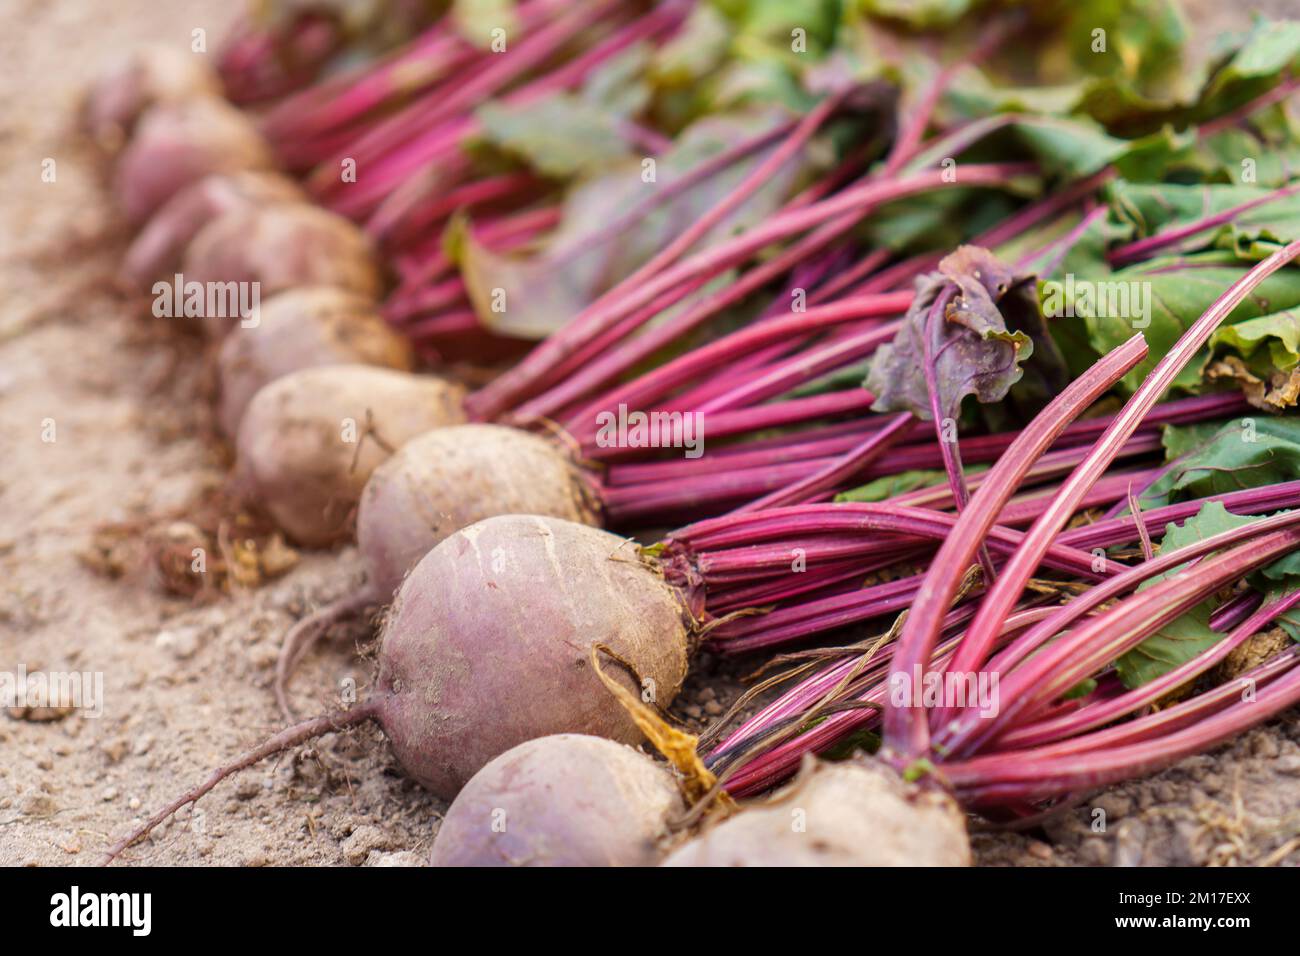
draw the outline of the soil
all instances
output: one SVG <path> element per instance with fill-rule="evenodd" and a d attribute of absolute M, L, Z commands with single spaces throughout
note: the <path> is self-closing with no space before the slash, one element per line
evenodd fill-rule
<path fill-rule="evenodd" d="M 141 529 L 221 485 L 226 455 L 212 433 L 198 340 L 147 317 L 147 307 L 109 282 L 125 237 L 103 190 L 100 158 L 72 132 L 78 94 L 121 52 L 148 41 L 189 44 L 194 28 L 205 28 L 214 48 L 236 4 L 190 1 L 116 0 L 111 16 L 84 0 L 10 0 L 0 36 L 0 413 L 0 671 L 85 671 L 103 674 L 103 715 L 15 712 L 0 716 L 0 865 L 86 864 L 149 811 L 196 783 L 210 769 L 283 726 L 269 688 L 283 630 L 306 610 L 347 591 L 360 574 L 355 549 L 305 554 L 289 573 L 263 586 L 212 599 L 163 596 L 147 568 L 96 548 L 96 529 L 112 522 Z M 377 730 L 362 729 L 328 736 L 226 783 L 122 856 L 122 863 L 253 865 L 422 865 L 445 805 L 403 778 Z M 984 865 L 1300 864 L 1300 717 L 1293 713 L 1209 755 L 1189 759 L 1155 778 L 1108 790 L 1030 834 L 975 833 L 976 858 Z M 362 696 L 372 672 L 363 647 L 369 628 L 342 627 L 329 646 L 310 656 L 297 680 L 295 698 L 302 713 L 333 707 L 343 682 L 354 679 Z M 740 690 L 734 671 L 705 662 L 673 710 L 698 728 L 721 712 Z M 55 160 L 55 181 L 42 181 L 45 159 Z"/>

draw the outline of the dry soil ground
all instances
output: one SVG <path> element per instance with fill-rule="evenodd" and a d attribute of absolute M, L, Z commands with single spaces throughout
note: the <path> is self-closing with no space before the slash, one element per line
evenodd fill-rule
<path fill-rule="evenodd" d="M 222 478 L 222 455 L 207 439 L 198 348 L 183 335 L 148 324 L 102 280 L 121 254 L 120 229 L 104 196 L 94 155 L 69 134 L 77 94 L 116 54 L 144 41 L 187 44 L 196 26 L 218 38 L 235 4 L 189 0 L 6 0 L 0 21 L 0 669 L 95 671 L 104 673 L 104 714 L 44 721 L 0 714 L 0 865 L 85 864 L 143 813 L 195 782 L 205 770 L 280 726 L 268 686 L 279 635 L 303 609 L 340 593 L 357 572 L 355 552 L 308 555 L 293 572 L 268 586 L 205 605 L 161 596 L 142 573 L 110 581 L 83 562 L 96 525 L 166 513 Z M 375 731 L 332 736 L 228 783 L 123 857 L 124 862 L 174 864 L 417 864 L 425 858 L 443 806 L 401 777 Z M 1295 713 L 1217 753 L 1189 760 L 1156 778 L 1101 794 L 1032 835 L 977 835 L 977 853 L 984 864 L 1300 863 L 1300 718 Z M 365 688 L 369 667 L 345 640 L 312 658 L 300 682 L 299 703 L 325 705 L 337 681 L 351 675 Z M 707 722 L 736 684 L 706 667 L 679 706 L 679 714 Z M 46 158 L 55 160 L 55 182 L 41 181 Z M 1094 831 L 1095 809 L 1105 812 L 1105 832 Z"/>

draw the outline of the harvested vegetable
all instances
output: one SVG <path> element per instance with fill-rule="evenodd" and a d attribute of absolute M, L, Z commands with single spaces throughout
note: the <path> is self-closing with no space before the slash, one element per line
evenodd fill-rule
<path fill-rule="evenodd" d="M 82 122 L 87 131 L 101 147 L 114 151 L 122 146 L 132 133 L 139 118 L 154 105 L 182 102 L 189 99 L 214 98 L 221 94 L 220 82 L 202 56 L 167 45 L 157 44 L 135 50 L 107 70 L 88 93 L 82 111 Z"/>
<path fill-rule="evenodd" d="M 971 861 L 964 816 L 953 799 L 940 791 L 905 783 L 889 770 L 865 761 L 820 765 L 763 804 L 743 810 L 674 850 L 662 864 L 669 867 L 806 866 L 969 866 Z"/>
<path fill-rule="evenodd" d="M 1105 385 L 1097 367 L 1075 381 L 1019 437 L 972 496 L 910 603 L 891 662 L 883 666 L 851 652 L 840 662 L 809 678 L 729 737 L 709 758 L 739 793 L 763 788 L 793 770 L 801 753 L 839 739 L 852 727 L 872 726 L 883 710 L 885 737 L 880 757 L 911 779 L 939 771 L 966 805 L 987 809 L 1065 798 L 1073 792 L 1155 769 L 1261 720 L 1300 697 L 1300 685 L 1283 675 L 1297 656 L 1280 654 L 1251 672 L 1251 680 L 1271 680 L 1267 704 L 1234 702 L 1232 684 L 1206 690 L 1159 714 L 1096 730 L 1118 716 L 1135 713 L 1181 680 L 1200 674 L 1300 600 L 1300 590 L 1245 607 L 1227 639 L 1192 645 L 1171 669 L 1149 673 L 1126 692 L 1114 684 L 1113 663 L 1236 579 L 1255 569 L 1268 568 L 1297 548 L 1300 510 L 1230 524 L 1217 533 L 1165 537 L 1171 549 L 1112 576 L 1058 608 L 1021 597 L 1029 575 L 1050 548 L 1061 546 L 1061 526 L 1159 396 L 1231 311 L 1267 277 L 1300 254 L 1299 240 L 1272 254 L 1221 295 L 1163 359 L 1039 513 L 1033 526 L 974 606 L 974 617 L 951 610 L 964 585 L 952 569 L 966 567 L 1024 475 L 1047 444 L 1081 410 L 1073 393 L 1082 385 Z M 938 704 L 924 706 L 892 695 L 900 681 L 942 683 L 944 674 L 977 674 L 1000 673 L 1000 706 L 938 698 Z M 831 714 L 810 731 L 804 721 L 847 693 L 879 710 Z M 1267 495 L 1253 495 L 1252 510 L 1269 508 Z M 1128 516 L 1127 539 L 1137 537 L 1137 516 Z M 1168 572 L 1198 558 L 1193 568 L 1171 577 Z M 1128 592 L 1104 613 L 1095 609 Z M 1293 504 L 1284 488 L 1278 501 Z"/>
<path fill-rule="evenodd" d="M 626 541 L 599 530 L 552 518 L 516 516 L 490 519 L 454 534 L 426 556 L 404 582 L 383 630 L 377 682 L 371 697 L 347 711 L 309 719 L 278 733 L 169 805 L 108 851 L 106 863 L 185 804 L 193 802 L 234 772 L 314 737 L 372 720 L 380 724 L 406 774 L 448 800 L 490 761 L 522 743 L 545 735 L 588 732 L 630 744 L 642 738 L 639 728 L 590 667 L 590 648 L 599 642 L 620 659 L 639 682 L 623 673 L 614 678 L 640 697 L 667 705 L 678 692 L 688 664 L 689 619 L 677 593 L 641 562 Z"/>
<path fill-rule="evenodd" d="M 629 747 L 598 737 L 565 733 L 525 742 L 493 759 L 471 778 L 452 804 L 438 830 L 430 860 L 433 866 L 652 866 L 658 860 L 669 820 L 685 811 L 671 772 Z"/>
<path fill-rule="evenodd" d="M 437 794 L 451 797 L 490 759 L 523 741 L 553 733 L 587 732 L 630 743 L 642 736 L 617 701 L 606 693 L 586 663 L 589 646 L 604 642 L 640 675 L 639 692 L 665 704 L 674 698 L 687 671 L 688 633 L 685 610 L 676 592 L 639 560 L 635 548 L 616 536 L 578 524 L 539 516 L 507 516 L 485 520 L 460 531 L 429 552 L 400 587 L 384 632 L 378 686 L 388 696 L 384 719 L 400 762 L 412 777 Z"/>
<path fill-rule="evenodd" d="M 304 368 L 270 382 L 253 397 L 243 416 L 236 439 L 235 487 L 255 506 L 263 508 L 294 541 L 307 546 L 324 546 L 338 542 L 350 532 L 361 491 L 374 468 L 414 435 L 460 420 L 460 388 L 440 379 L 364 365 L 347 364 Z"/>
<path fill-rule="evenodd" d="M 373 304 L 362 296 L 330 286 L 301 286 L 276 294 L 261 305 L 256 327 L 237 327 L 222 341 L 217 360 L 220 394 L 217 422 L 228 437 L 236 437 L 245 410 L 255 395 L 264 385 L 300 369 L 339 364 L 368 365 L 408 372 L 414 364 L 410 348 L 376 313 Z"/>
<path fill-rule="evenodd" d="M 554 445 L 535 435 L 501 426 L 470 424 L 439 428 L 411 439 L 374 470 L 361 495 L 357 515 L 357 541 L 366 567 L 365 585 L 303 618 L 285 635 L 278 661 L 275 686 L 278 703 L 286 716 L 293 714 L 287 695 L 288 681 L 295 667 L 316 640 L 336 622 L 368 606 L 387 604 L 412 568 L 447 537 L 488 517 L 516 514 L 541 515 L 590 525 L 597 523 L 590 492 L 577 468 Z"/>
<path fill-rule="evenodd" d="M 185 249 L 205 225 L 228 212 L 259 207 L 270 203 L 291 202 L 302 198 L 301 190 L 288 179 L 272 172 L 237 172 L 206 177 L 179 191 L 155 212 L 128 249 L 123 264 L 123 273 L 128 282 L 146 288 L 180 264 Z"/>
<path fill-rule="evenodd" d="M 135 225 L 143 223 L 183 188 L 214 174 L 272 169 L 272 155 L 250 120 L 233 107 L 214 97 L 200 97 L 155 105 L 142 115 L 131 141 L 119 157 L 114 174 L 114 193 L 126 217 Z"/>
<path fill-rule="evenodd" d="M 410 569 L 437 544 L 456 531 L 490 517 L 513 514 L 542 515 L 587 524 L 596 523 L 590 493 L 577 469 L 554 445 L 535 435 L 495 425 L 462 425 L 434 430 L 411 440 L 374 472 L 362 495 L 358 519 L 358 541 L 367 559 L 377 598 L 387 600 Z M 495 467 L 481 467 L 491 461 Z"/>
<path fill-rule="evenodd" d="M 201 229 L 186 250 L 182 270 L 187 282 L 208 283 L 257 283 L 260 296 L 266 298 L 298 286 L 327 285 L 374 300 L 378 298 L 383 280 L 371 247 L 363 234 L 347 221 L 324 210 L 301 203 L 278 203 L 266 206 L 239 208 L 226 213 Z M 233 324 L 229 319 L 209 317 L 204 326 L 213 338 L 221 338 Z"/>
<path fill-rule="evenodd" d="M 197 277 L 291 289 L 325 282 L 370 301 L 384 292 L 372 240 L 398 280 L 383 314 L 427 358 L 496 359 L 529 340 L 541 344 L 464 400 L 443 382 L 351 367 L 288 369 L 354 358 L 309 319 L 226 341 L 231 419 L 261 382 L 238 431 L 240 483 L 301 543 L 337 541 L 356 509 L 366 583 L 300 622 L 285 640 L 275 678 L 282 709 L 292 668 L 334 621 L 390 599 L 374 695 L 348 712 L 298 723 L 215 774 L 113 849 L 109 856 L 240 768 L 320 734 L 375 719 L 408 775 L 441 797 L 462 791 L 433 855 L 444 863 L 646 861 L 665 821 L 660 801 L 560 820 L 556 766 L 660 772 L 617 744 L 656 735 L 621 708 L 630 692 L 656 705 L 674 698 L 698 644 L 732 655 L 831 639 L 838 629 L 903 613 L 879 638 L 819 649 L 747 694 L 798 681 L 728 733 L 729 717 L 704 735 L 704 790 L 753 796 L 784 782 L 809 755 L 865 743 L 875 755 L 816 769 L 775 800 L 703 829 L 672 854 L 671 865 L 969 863 L 961 811 L 1031 819 L 1094 787 L 1167 765 L 1300 701 L 1300 650 L 1276 648 L 1247 671 L 1251 700 L 1208 675 L 1275 621 L 1300 635 L 1300 483 L 1289 481 L 1290 436 L 1229 417 L 1300 402 L 1299 272 L 1287 267 L 1300 252 L 1291 74 L 1300 62 L 1300 32 L 1257 29 L 1197 71 L 1179 65 L 1177 28 L 1143 4 L 1009 12 L 925 50 L 906 36 L 965 11 L 822 12 L 809 69 L 786 56 L 788 15 L 714 5 L 528 2 L 512 7 L 511 56 L 488 55 L 455 10 L 379 61 L 324 79 L 270 108 L 259 130 L 331 213 L 219 194 L 165 208 L 143 273 L 204 215 L 223 214 L 197 234 L 183 262 Z M 333 52 L 334 35 L 305 26 L 303 68 L 262 75 L 261 40 L 248 46 L 252 100 L 301 85 Z M 1084 56 L 1077 41 L 1090 17 L 1136 42 L 1120 56 Z M 623 694 L 605 696 L 591 664 L 601 647 L 623 666 Z M 645 549 L 590 526 L 659 528 L 689 522 Z M 517 798 L 525 827 L 499 834 L 481 820 Z M 336 441 L 334 421 L 355 425 L 365 410 L 360 440 Z M 1028 55 L 1005 39 L 1028 25 L 1037 42 Z M 255 346 L 276 352 L 240 383 Z M 760 118 L 754 101 L 792 106 Z M 716 149 L 691 152 L 718 129 Z"/>

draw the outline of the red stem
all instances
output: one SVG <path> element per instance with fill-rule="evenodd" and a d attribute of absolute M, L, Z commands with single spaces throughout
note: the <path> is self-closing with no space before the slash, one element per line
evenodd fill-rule
<path fill-rule="evenodd" d="M 1227 316 L 1265 278 L 1300 254 L 1300 239 L 1262 261 L 1224 292 L 1164 355 L 1121 410 L 1088 455 L 1062 487 L 1052 505 L 1037 520 L 1026 537 L 1023 548 L 1013 556 L 1000 580 L 986 593 L 976 617 L 953 658 L 952 666 L 960 672 L 974 672 L 981 666 L 998 631 L 998 622 L 1010 612 L 1043 552 L 1077 508 L 1078 502 L 1103 472 L 1182 369 L 1204 345 Z M 918 757 L 925 751 L 908 751 L 909 756 Z M 920 741 L 924 735 L 914 735 L 913 744 Z M 936 714 L 940 722 L 946 715 Z"/>
<path fill-rule="evenodd" d="M 990 472 L 936 556 L 907 619 L 893 655 L 893 668 L 910 676 L 915 669 L 927 666 L 939 635 L 944 615 L 957 593 L 961 581 L 952 569 L 967 567 L 1010 496 L 1038 458 L 1073 420 L 1147 356 L 1147 347 L 1140 333 L 1109 353 L 1064 389 L 1020 434 Z M 885 715 L 886 745 L 907 759 L 926 751 L 930 734 L 924 716 L 911 707 L 889 708 Z M 1005 571 L 998 584 L 1007 580 Z"/>

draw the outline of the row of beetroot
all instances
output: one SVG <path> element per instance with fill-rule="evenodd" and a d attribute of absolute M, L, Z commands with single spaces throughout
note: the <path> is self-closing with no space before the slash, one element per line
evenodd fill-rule
<path fill-rule="evenodd" d="M 1277 272 L 1297 251 L 1282 243 L 1291 184 L 1245 193 L 1172 181 L 1190 153 L 1222 151 L 1219 138 L 1286 107 L 1292 50 L 1259 67 L 1265 31 L 1219 62 L 1190 100 L 1143 119 L 1179 121 L 1177 133 L 1120 135 L 1086 117 L 1008 113 L 994 96 L 968 117 L 944 109 L 968 71 L 1027 27 L 1025 17 L 1000 18 L 919 83 L 843 65 L 844 40 L 786 76 L 806 85 L 803 107 L 701 155 L 694 137 L 713 117 L 670 120 L 656 90 L 611 126 L 645 158 L 595 171 L 559 161 L 512 123 L 535 112 L 570 137 L 574 110 L 628 68 L 630 50 L 694 48 L 712 5 L 522 2 L 504 49 L 475 46 L 449 16 L 372 64 L 287 94 L 254 119 L 217 99 L 201 74 L 137 62 L 130 97 L 98 90 L 90 114 L 130 133 L 116 170 L 124 211 L 143 227 L 127 258 L 130 279 L 145 283 L 178 266 L 186 281 L 256 283 L 269 298 L 256 324 L 208 319 L 222 385 L 220 421 L 237 448 L 236 487 L 302 545 L 327 546 L 355 534 L 368 570 L 363 588 L 302 621 L 286 638 L 275 685 L 288 714 L 287 678 L 314 640 L 341 616 L 389 602 L 376 683 L 364 704 L 293 725 L 180 798 L 112 849 L 110 857 L 238 768 L 320 734 L 376 720 L 407 773 L 454 804 L 435 847 L 435 862 L 651 862 L 669 830 L 706 830 L 673 857 L 680 862 L 884 861 L 958 863 L 970 857 L 953 796 L 990 815 L 1024 814 L 1205 747 L 1295 700 L 1294 654 L 1282 653 L 1249 676 L 1262 693 L 1237 705 L 1220 684 L 1190 699 L 1178 717 L 1123 719 L 1199 675 L 1292 608 L 1291 592 L 1233 596 L 1212 623 L 1229 635 L 1131 688 L 1115 663 L 1211 596 L 1294 549 L 1289 511 L 1153 554 L 1149 532 L 1223 504 L 1250 517 L 1295 504 L 1289 483 L 1143 512 L 1133 493 L 1159 485 L 1171 469 L 1151 462 L 1169 428 L 1215 428 L 1248 406 L 1235 391 L 1161 401 L 1224 326 L 1268 318 L 1295 293 Z M 911 608 L 881 639 L 821 653 L 778 679 L 805 678 L 700 757 L 662 718 L 702 646 L 733 654 L 796 644 Z M 1070 355 L 1064 318 L 1043 320 L 1044 280 L 1093 267 L 1113 279 L 1123 265 L 1142 282 L 1209 278 L 1180 331 L 1154 349 L 1074 302 L 1086 348 Z M 878 757 L 809 774 L 803 804 L 818 808 L 817 840 L 785 836 L 789 815 L 778 807 L 739 812 L 725 793 L 756 794 L 791 775 L 803 756 L 872 730 L 885 714 Z M 975 704 L 894 700 L 897 678 L 990 671 L 1015 690 L 991 718 Z M 537 335 L 546 339 L 475 392 L 414 365 L 459 353 L 494 362 Z M 707 451 L 609 434 L 628 408 L 711 443 Z M 650 549 L 596 528 L 659 529 L 690 519 Z M 675 773 L 606 741 L 638 742 L 646 735 L 672 759 Z M 1144 218 L 1119 229 L 1137 191 L 1159 189 Z M 946 216 L 964 216 L 955 238 L 976 243 L 944 256 Z M 486 817 L 503 805 L 524 824 L 500 835 Z M 1106 521 L 1064 531 L 1078 512 L 1115 510 Z M 1191 573 L 1148 587 L 1148 580 L 1211 553 Z"/>

